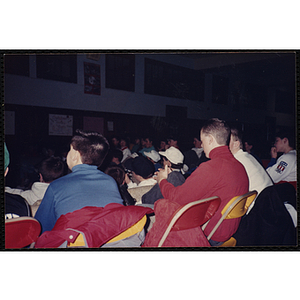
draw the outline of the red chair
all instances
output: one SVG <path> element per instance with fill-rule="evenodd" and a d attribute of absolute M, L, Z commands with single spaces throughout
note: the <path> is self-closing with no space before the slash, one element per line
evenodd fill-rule
<path fill-rule="evenodd" d="M 197 200 L 189 203 L 177 209 L 169 220 L 169 224 L 160 241 L 158 247 L 162 246 L 170 232 L 171 231 L 179 231 L 199 227 L 208 221 L 214 214 L 218 208 L 221 201 L 219 197 L 215 196 L 214 197 L 206 198 L 201 200 Z"/>
<path fill-rule="evenodd" d="M 41 227 L 39 222 L 35 219 L 31 217 L 17 217 L 19 218 L 5 219 L 5 249 L 18 249 L 30 246 L 32 247 L 37 239 L 41 231 Z"/>

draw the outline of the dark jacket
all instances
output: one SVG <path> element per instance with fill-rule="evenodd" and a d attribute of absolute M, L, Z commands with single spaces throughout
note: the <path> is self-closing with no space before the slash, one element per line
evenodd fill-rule
<path fill-rule="evenodd" d="M 153 186 L 153 188 L 142 196 L 142 203 L 151 204 L 153 204 L 158 200 L 163 198 L 160 188 L 158 184 L 157 184 Z M 181 185 L 185 182 L 185 178 L 184 177 L 180 172 L 176 171 L 172 171 L 168 176 L 167 181 L 173 184 L 175 187 Z"/>
<path fill-rule="evenodd" d="M 255 204 L 249 213 L 242 218 L 238 229 L 234 236 L 237 241 L 237 246 L 269 246 L 296 245 L 296 228 L 295 228 L 291 217 L 284 204 L 286 202 L 292 205 L 296 208 L 296 193 L 294 187 L 288 183 L 284 183 L 271 186 L 264 189 L 259 195 L 255 202 Z"/>

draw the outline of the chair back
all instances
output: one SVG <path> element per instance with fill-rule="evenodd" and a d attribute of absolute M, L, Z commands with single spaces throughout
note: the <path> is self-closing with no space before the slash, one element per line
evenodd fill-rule
<path fill-rule="evenodd" d="M 257 196 L 257 191 L 252 191 L 240 196 L 236 196 L 231 199 L 225 206 L 222 210 L 221 212 L 222 216 L 217 223 L 210 233 L 207 237 L 208 240 L 210 240 L 212 236 L 221 224 L 225 219 L 232 219 L 241 217 L 246 213 L 248 208 Z"/>
<path fill-rule="evenodd" d="M 35 219 L 31 217 L 17 217 L 19 218 L 5 219 L 5 249 L 12 249 L 23 248 L 28 246 L 35 242 L 36 242 L 41 231 L 41 227 L 39 222 Z"/>
<path fill-rule="evenodd" d="M 221 202 L 220 198 L 216 196 L 212 197 L 194 201 L 182 206 L 175 211 L 169 220 L 169 224 L 160 241 L 157 247 L 161 247 L 166 239 L 170 232 L 171 231 L 179 231 L 199 227 L 209 220 L 214 214 L 217 210 Z"/>

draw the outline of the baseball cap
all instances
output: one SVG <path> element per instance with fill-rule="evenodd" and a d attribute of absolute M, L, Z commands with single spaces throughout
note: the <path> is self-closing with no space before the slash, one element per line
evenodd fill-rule
<path fill-rule="evenodd" d="M 161 159 L 159 153 L 157 151 L 153 150 L 149 151 L 151 152 L 144 152 L 144 155 L 148 157 L 154 161 L 155 162 L 157 162 Z"/>
<path fill-rule="evenodd" d="M 131 167 L 132 167 L 131 170 L 138 175 L 139 175 L 146 179 L 150 177 L 154 174 L 155 170 L 154 164 L 149 160 L 146 158 L 142 156 L 138 156 L 132 160 Z"/>
<path fill-rule="evenodd" d="M 184 157 L 180 150 L 172 146 L 165 151 L 159 151 L 159 154 L 167 158 L 171 163 L 176 164 L 182 164 L 184 159 Z"/>

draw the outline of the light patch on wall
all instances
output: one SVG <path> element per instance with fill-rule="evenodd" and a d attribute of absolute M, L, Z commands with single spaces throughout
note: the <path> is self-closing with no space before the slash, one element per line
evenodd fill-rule
<path fill-rule="evenodd" d="M 67 115 L 63 115 L 49 114 L 49 135 L 66 136 L 72 136 L 73 134 L 73 116 Z"/>

